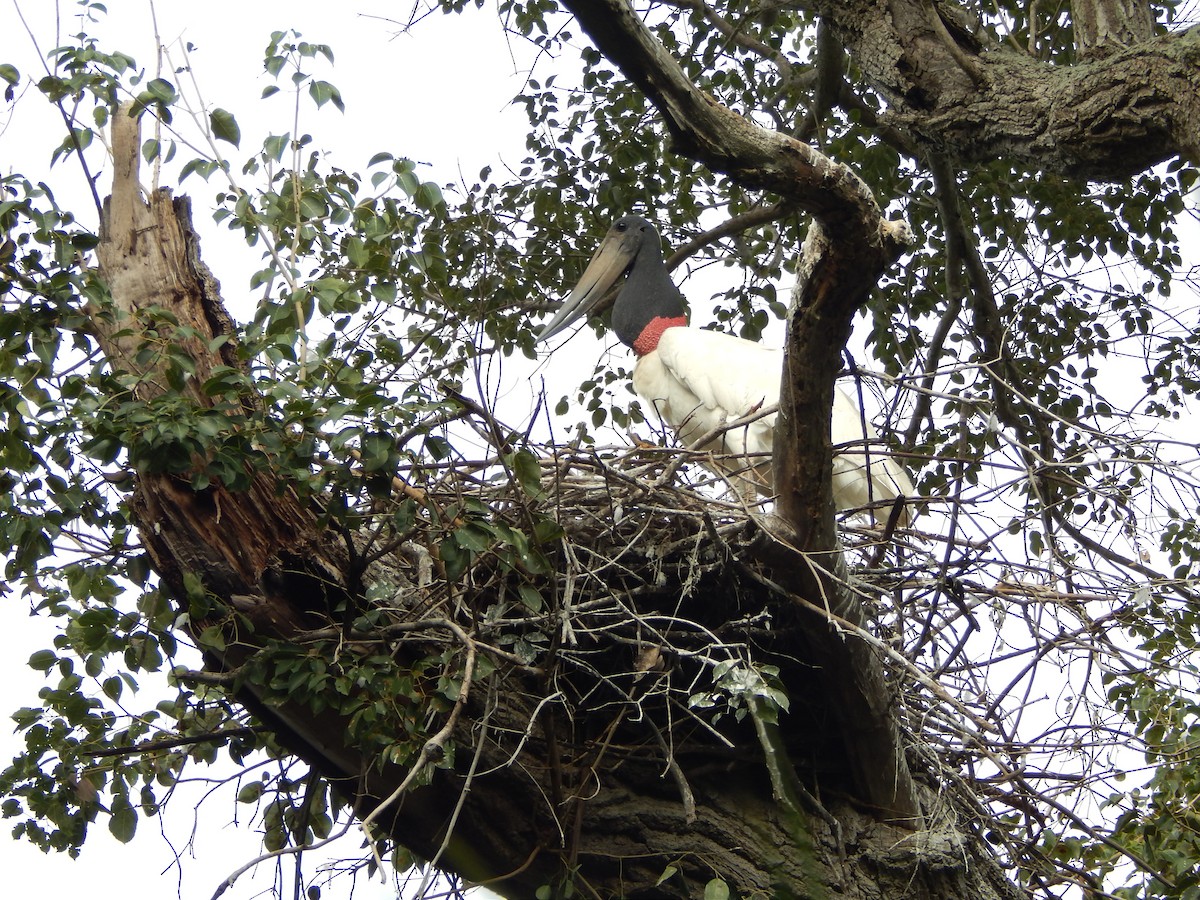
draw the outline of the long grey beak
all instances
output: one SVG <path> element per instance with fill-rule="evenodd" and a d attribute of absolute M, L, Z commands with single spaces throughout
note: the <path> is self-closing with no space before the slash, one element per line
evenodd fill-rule
<path fill-rule="evenodd" d="M 541 342 L 563 330 L 576 320 L 582 318 L 595 311 L 609 288 L 626 272 L 637 252 L 637 245 L 624 233 L 610 231 L 594 255 L 577 284 L 550 322 L 537 334 L 536 341 Z"/>

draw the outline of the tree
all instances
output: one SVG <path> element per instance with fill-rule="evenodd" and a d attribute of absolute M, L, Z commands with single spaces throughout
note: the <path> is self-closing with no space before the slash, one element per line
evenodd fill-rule
<path fill-rule="evenodd" d="M 624 0 L 501 3 L 509 28 L 543 53 L 578 64 L 528 81 L 529 159 L 445 194 L 408 160 L 378 153 L 364 176 L 326 166 L 300 131 L 271 137 L 240 166 L 221 155 L 242 141 L 237 116 L 215 106 L 202 111 L 203 154 L 187 141 L 178 71 L 151 78 L 83 33 L 37 85 L 72 125 L 58 152 L 89 166 L 89 145 L 111 124 L 114 187 L 95 235 L 44 186 L 10 176 L 3 201 L 3 519 L 7 578 L 64 622 L 55 646 L 29 661 L 60 681 L 16 716 L 29 748 L 0 778 L 17 832 L 50 849 L 75 850 L 96 818 L 127 839 L 185 767 L 264 752 L 285 761 L 272 778 L 247 770 L 239 798 L 260 809 L 269 853 L 294 853 L 332 834 L 347 814 L 402 868 L 414 856 L 513 896 L 1200 897 L 1195 639 L 1198 544 L 1194 448 L 1182 428 L 1197 381 L 1197 330 L 1178 233 L 1195 176 L 1199 35 L 1174 4 L 1078 2 L 1068 11 L 894 0 L 885 4 L 664 4 L 637 11 Z M 752 336 L 786 315 L 786 358 L 774 463 L 778 499 L 765 509 L 732 500 L 679 448 L 618 440 L 604 425 L 653 434 L 618 365 L 601 367 L 576 395 L 591 421 L 567 444 L 534 430 L 542 409 L 513 424 L 490 399 L 484 367 L 534 353 L 530 317 L 577 274 L 594 235 L 631 206 L 651 211 L 676 249 L 673 266 L 727 260 L 740 281 L 712 298 L 717 325 Z M 861 396 L 877 407 L 931 502 L 912 529 L 833 515 L 828 415 L 842 361 Z M 186 199 L 139 191 L 138 160 L 163 161 L 191 148 L 181 173 L 225 184 L 215 216 L 265 252 L 252 321 L 233 322 L 202 259 Z M 266 71 L 319 106 L 342 106 L 339 90 L 310 71 L 331 49 L 278 32 L 267 47 Z M 178 699 L 131 717 L 118 713 L 137 674 L 177 660 L 181 642 L 200 649 L 204 666 L 172 665 Z M 785 274 L 797 283 L 787 304 L 776 293 Z"/>

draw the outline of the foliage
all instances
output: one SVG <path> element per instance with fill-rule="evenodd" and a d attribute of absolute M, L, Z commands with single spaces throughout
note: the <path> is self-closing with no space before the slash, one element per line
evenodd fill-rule
<path fill-rule="evenodd" d="M 100 353 L 89 322 L 109 301 L 90 264 L 97 237 L 57 204 L 51 187 L 14 174 L 0 181 L 0 535 L 7 586 L 62 623 L 53 645 L 28 660 L 48 678 L 40 702 L 14 714 L 27 749 L 0 777 L 4 816 L 40 847 L 77 853 L 94 821 L 128 841 L 190 766 L 276 758 L 277 767 L 244 777 L 238 799 L 259 809 L 267 850 L 310 844 L 333 835 L 342 802 L 315 773 L 303 773 L 232 696 L 248 681 L 272 698 L 345 715 L 363 751 L 396 766 L 415 766 L 467 680 L 466 646 L 437 634 L 405 656 L 343 640 L 388 626 L 389 583 L 369 567 L 421 534 L 435 574 L 448 585 L 471 584 L 486 563 L 514 592 L 480 615 L 546 612 L 563 526 L 544 505 L 545 461 L 528 427 L 508 427 L 491 415 L 482 373 L 489 362 L 536 355 L 529 319 L 578 274 L 592 239 L 623 211 L 651 212 L 671 247 L 695 243 L 676 276 L 723 266 L 724 283 L 692 301 L 694 319 L 756 339 L 782 314 L 807 220 L 783 203 L 758 226 L 718 236 L 717 224 L 773 207 L 766 198 L 675 154 L 653 110 L 550 2 L 500 2 L 515 37 L 566 65 L 532 76 L 518 101 L 529 115 L 528 156 L 511 173 L 486 169 L 453 192 L 426 180 L 413 160 L 379 152 L 360 173 L 330 166 L 301 124 L 345 111 L 340 90 L 317 73 L 333 64 L 334 49 L 283 31 L 269 36 L 264 101 L 285 92 L 306 110 L 293 128 L 236 159 L 244 138 L 234 112 L 202 109 L 182 88 L 186 67 L 149 80 L 130 55 L 101 49 L 87 34 L 57 50 L 38 91 L 69 114 L 70 130 L 49 154 L 88 166 L 116 98 L 127 98 L 159 130 L 142 148 L 147 163 L 180 162 L 183 185 L 216 185 L 215 220 L 264 254 L 250 285 L 260 299 L 231 342 L 238 363 L 208 374 L 199 403 L 189 391 L 196 365 L 170 336 L 187 338 L 163 312 L 138 354 L 165 365 L 166 381 L 149 397 L 137 375 L 114 370 Z M 1118 184 L 1087 184 L 998 161 L 967 172 L 914 154 L 879 125 L 884 103 L 860 84 L 840 106 L 820 110 L 813 90 L 818 27 L 807 11 L 731 3 L 718 14 L 754 40 L 737 42 L 698 5 L 656 7 L 655 33 L 694 81 L 725 105 L 813 141 L 847 164 L 922 238 L 910 257 L 879 284 L 846 362 L 920 470 L 920 492 L 939 498 L 903 561 L 907 611 L 876 610 L 872 624 L 892 648 L 896 678 L 937 678 L 956 702 L 924 694 L 908 701 L 906 727 L 937 742 L 962 765 L 929 764 L 948 791 L 968 791 L 988 813 L 987 835 L 1035 896 L 1060 897 L 1063 882 L 1125 898 L 1200 897 L 1200 728 L 1196 664 L 1200 504 L 1186 424 L 1200 378 L 1193 281 L 1180 245 L 1197 173 L 1178 162 Z M 216 483 L 237 490 L 265 471 L 320 506 L 322 521 L 360 556 L 364 603 L 325 611 L 333 632 L 309 644 L 268 643 L 231 680 L 198 677 L 195 650 L 222 649 L 242 621 L 197 578 L 183 604 L 163 591 L 133 527 L 126 487 L 133 471 L 179 474 L 199 492 Z M 708 679 L 686 695 L 713 726 L 765 703 L 772 719 L 789 720 L 789 688 L 776 669 L 733 653 L 706 661 Z M 628 371 L 604 363 L 558 410 L 581 409 L 583 447 L 646 419 L 624 388 Z M 1028 4 L 999 3 L 981 28 L 1042 58 L 1070 62 L 1073 39 L 1066 16 L 1033 28 Z M 546 624 L 506 637 L 488 663 L 544 664 L 555 631 Z M 430 502 L 421 490 L 394 498 L 396 480 L 420 490 L 466 472 L 492 494 Z M 177 697 L 132 713 L 139 678 L 168 669 Z M 704 896 L 730 896 L 725 881 L 713 877 Z M 22 76 L 0 64 L 7 85 Z"/>
<path fill-rule="evenodd" d="M 196 336 L 161 312 L 150 325 L 163 339 L 144 343 L 138 357 L 148 366 L 165 360 L 166 388 L 148 399 L 138 376 L 111 370 L 93 340 L 89 317 L 107 314 L 105 290 L 86 263 L 97 238 L 57 205 L 49 187 L 14 175 L 4 180 L 0 388 L 4 490 L 0 495 L 6 582 L 63 623 L 54 647 L 34 654 L 29 664 L 48 675 L 40 703 L 15 714 L 28 749 L 0 778 L 15 831 L 47 849 L 78 851 L 98 815 L 121 841 L 132 839 L 140 816 L 152 816 L 189 761 L 208 764 L 223 754 L 240 763 L 262 747 L 277 753 L 267 734 L 238 726 L 227 686 L 181 683 L 178 698 L 132 714 L 126 701 L 142 672 L 187 671 L 179 641 L 188 622 L 209 621 L 196 635 L 201 647 L 221 645 L 223 620 L 198 579 L 182 612 L 167 603 L 132 530 L 127 508 L 131 471 L 179 473 L 198 491 L 215 482 L 242 489 L 256 467 L 285 472 L 293 491 L 339 499 L 326 508 L 341 529 L 357 527 L 358 507 L 399 459 L 440 467 L 456 451 L 441 434 L 457 409 L 431 390 L 460 384 L 475 345 L 453 338 L 430 286 L 445 283 L 445 260 L 433 231 L 447 211 L 438 186 L 418 179 L 413 162 L 380 154 L 372 160 L 368 183 L 353 173 L 320 170 L 318 156 L 302 157 L 310 135 L 272 135 L 242 169 L 263 184 L 252 196 L 228 178 L 232 166 L 222 157 L 199 156 L 183 164 L 182 176 L 226 177 L 216 219 L 266 250 L 267 266 L 252 280 L 263 300 L 235 343 L 245 367 L 218 368 L 201 386 L 208 403 L 197 403 L 186 390 L 197 369 L 178 341 Z M 281 647 L 246 668 L 242 675 L 319 709 L 333 703 L 385 757 L 402 764 L 426 737 L 401 701 L 406 697 L 428 714 L 444 703 L 438 681 L 455 662 L 436 654 L 402 672 L 377 657 L 348 658 L 331 668 L 320 648 Z M 85 35 L 80 46 L 56 50 L 57 72 L 38 84 L 52 102 L 75 105 L 97 97 L 95 128 L 105 126 L 112 97 L 135 93 L 135 107 L 170 126 L 185 99 L 163 77 L 141 84 L 132 57 L 100 53 Z M 260 804 L 269 848 L 329 832 L 332 799 L 285 770 L 267 783 L 251 781 L 239 799 Z M 318 106 L 342 104 L 335 86 L 304 75 L 300 67 L 329 49 L 273 35 L 266 68 Z M 233 115 L 217 109 L 207 120 L 207 136 L 237 145 L 240 131 Z M 147 161 L 174 158 L 184 140 L 171 132 L 144 147 Z M 82 124 L 55 156 L 88 150 L 95 132 Z M 411 432 L 401 451 L 384 449 L 377 437 Z M 382 391 L 399 370 L 409 373 L 396 394 Z M 411 504 L 394 511 L 395 528 L 414 515 Z M 153 751 L 165 731 L 183 740 Z M 362 467 L 352 466 L 351 447 L 361 448 Z M 300 266 L 314 266 L 314 277 L 299 278 Z M 530 560 L 536 553 L 513 537 Z"/>

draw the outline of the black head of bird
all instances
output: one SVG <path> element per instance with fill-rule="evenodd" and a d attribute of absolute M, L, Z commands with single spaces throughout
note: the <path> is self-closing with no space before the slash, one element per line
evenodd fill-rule
<path fill-rule="evenodd" d="M 659 234 L 652 224 L 640 216 L 626 215 L 614 222 L 574 289 L 553 318 L 538 334 L 537 341 L 543 341 L 563 330 L 575 321 L 599 310 L 608 290 L 621 278 L 625 278 L 613 307 L 612 328 L 622 342 L 643 354 L 647 329 L 660 331 L 667 321 L 672 325 L 686 325 L 686 312 L 682 296 L 670 277 L 664 262 Z"/>

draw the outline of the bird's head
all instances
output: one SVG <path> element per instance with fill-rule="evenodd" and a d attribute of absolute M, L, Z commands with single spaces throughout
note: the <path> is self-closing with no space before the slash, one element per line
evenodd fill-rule
<path fill-rule="evenodd" d="M 683 315 L 682 299 L 670 279 L 663 262 L 659 233 L 649 221 L 637 215 L 626 215 L 614 222 L 575 287 L 554 317 L 537 335 L 537 341 L 544 341 L 577 320 L 605 308 L 608 290 L 622 278 L 629 276 L 617 299 L 613 323 L 619 337 L 631 346 L 642 329 L 635 320 L 667 314 Z"/>

